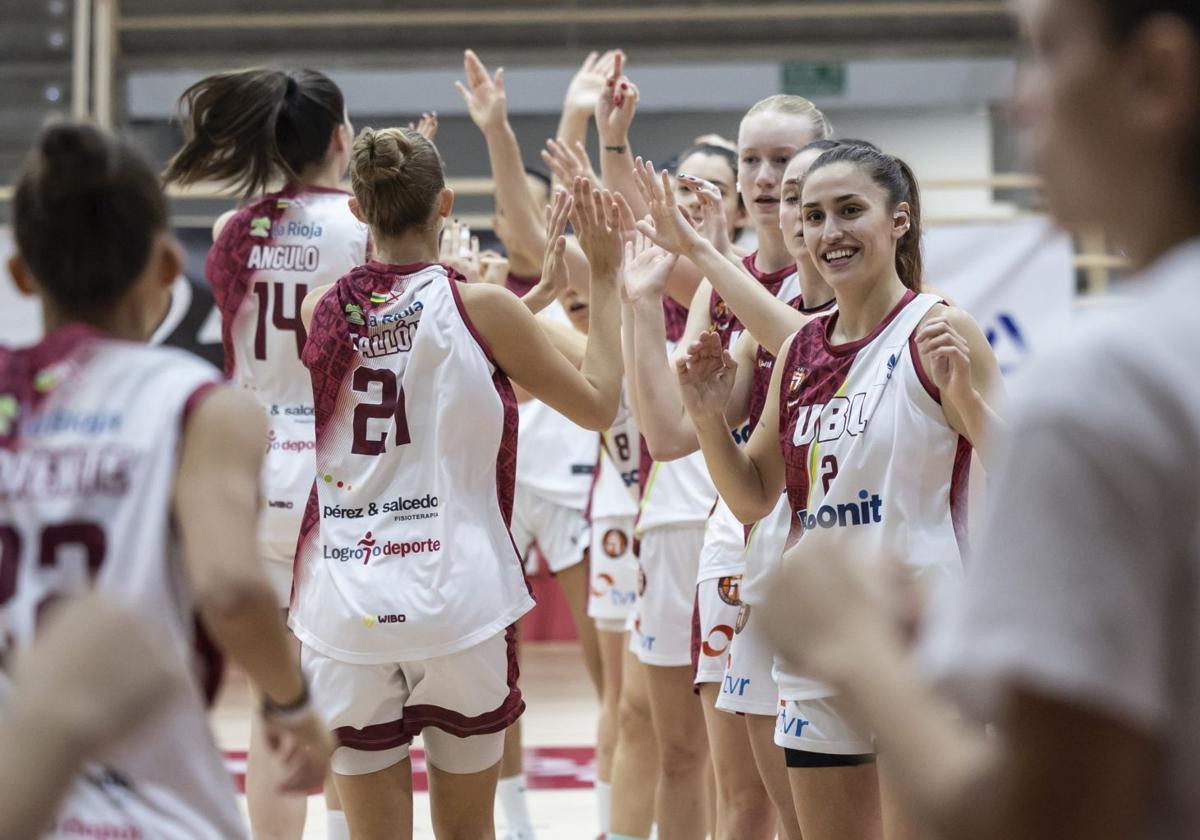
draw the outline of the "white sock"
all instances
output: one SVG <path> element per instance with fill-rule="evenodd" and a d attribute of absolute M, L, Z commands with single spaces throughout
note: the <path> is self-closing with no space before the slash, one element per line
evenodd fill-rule
<path fill-rule="evenodd" d="M 611 806 L 611 784 L 597 780 L 593 783 L 596 796 L 597 814 L 600 833 L 605 834 L 609 833 Z"/>
<path fill-rule="evenodd" d="M 534 833 L 525 793 L 527 786 L 525 773 L 510 777 L 500 779 L 497 786 L 497 796 L 505 814 L 509 835 L 518 837 L 522 840 L 533 840 Z"/>
<path fill-rule="evenodd" d="M 336 810 L 328 810 L 326 819 L 327 827 L 327 836 L 328 840 L 350 840 L 350 834 L 346 817 L 344 811 Z"/>

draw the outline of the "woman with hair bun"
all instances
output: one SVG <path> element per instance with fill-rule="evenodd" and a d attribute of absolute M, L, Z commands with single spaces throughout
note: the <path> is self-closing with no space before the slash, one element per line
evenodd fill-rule
<path fill-rule="evenodd" d="M 163 178 L 169 183 L 220 182 L 240 191 L 247 203 L 222 215 L 213 227 L 214 242 L 206 261 L 206 275 L 221 313 L 226 375 L 250 392 L 265 409 L 270 423 L 265 443 L 260 549 L 276 589 L 279 606 L 286 609 L 291 598 L 293 565 L 302 512 L 314 475 L 314 423 L 311 384 L 299 357 L 307 338 L 299 309 L 309 290 L 330 283 L 367 259 L 368 229 L 349 212 L 349 195 L 339 186 L 347 171 L 352 136 L 341 90 L 325 75 L 313 70 L 284 71 L 260 68 L 216 74 L 194 83 L 181 96 L 186 142 L 168 164 Z M 298 840 L 304 828 L 306 797 L 279 797 L 275 768 L 263 762 L 262 728 L 252 718 L 246 787 L 249 817 L 256 836 L 265 840 Z M 328 828 L 331 838 L 345 837 L 344 821 L 333 794 L 329 794 Z"/>
<path fill-rule="evenodd" d="M 580 371 L 550 343 L 527 307 L 507 289 L 491 284 L 466 284 L 437 260 L 439 231 L 454 206 L 435 147 L 412 129 L 363 129 L 352 148 L 352 212 L 369 226 L 377 257 L 306 299 L 303 316 L 311 334 L 303 358 L 311 373 L 316 411 L 318 478 L 309 500 L 300 539 L 291 627 L 302 643 L 302 666 L 313 682 L 314 699 L 340 740 L 333 761 L 337 785 L 354 838 L 391 838 L 412 836 L 410 740 L 421 733 L 429 768 L 434 830 L 438 836 L 488 837 L 505 730 L 523 711 L 514 656 L 513 623 L 533 606 L 510 531 L 516 448 L 516 404 L 509 378 L 578 425 L 598 431 L 608 428 L 617 412 L 622 385 L 617 284 L 624 249 L 614 201 L 577 178 L 572 197 L 556 194 L 548 247 L 561 256 L 567 211 L 590 266 L 588 339 Z M 561 258 L 546 263 L 566 272 Z"/>

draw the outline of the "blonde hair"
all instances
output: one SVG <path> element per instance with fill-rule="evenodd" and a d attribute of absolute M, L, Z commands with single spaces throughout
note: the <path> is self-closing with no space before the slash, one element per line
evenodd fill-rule
<path fill-rule="evenodd" d="M 374 231 L 389 236 L 399 235 L 407 230 L 427 223 L 445 183 L 441 158 L 432 143 L 412 128 L 391 128 L 379 129 L 363 128 L 352 146 L 351 175 L 352 188 L 361 211 Z"/>
<path fill-rule="evenodd" d="M 779 94 L 768 97 L 757 102 L 746 113 L 743 120 L 753 115 L 763 113 L 780 113 L 793 114 L 806 117 L 812 122 L 817 134 L 813 139 L 828 139 L 832 137 L 833 131 L 832 125 L 820 109 L 811 101 L 801 96 L 785 94 Z"/>

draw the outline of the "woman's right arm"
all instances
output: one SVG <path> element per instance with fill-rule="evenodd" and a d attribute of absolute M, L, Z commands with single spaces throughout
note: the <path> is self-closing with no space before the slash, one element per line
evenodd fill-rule
<path fill-rule="evenodd" d="M 778 413 L 780 381 L 784 364 L 776 363 L 763 415 L 744 450 L 733 439 L 725 412 L 734 383 L 737 366 L 729 352 L 723 351 L 716 333 L 704 333 L 676 363 L 682 398 L 695 426 L 696 433 L 711 476 L 721 497 L 740 521 L 747 524 L 757 522 L 773 510 L 786 483 L 779 444 Z M 789 339 L 782 348 L 780 358 L 785 358 L 791 344 Z"/>

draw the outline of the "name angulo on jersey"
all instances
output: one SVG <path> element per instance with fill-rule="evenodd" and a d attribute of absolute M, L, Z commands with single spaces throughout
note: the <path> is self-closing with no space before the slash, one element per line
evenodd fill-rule
<path fill-rule="evenodd" d="M 844 503 L 827 503 L 814 508 L 803 508 L 796 513 L 797 521 L 803 530 L 810 530 L 818 528 L 828 528 L 872 525 L 881 523 L 883 500 L 881 496 L 866 489 L 862 489 L 857 494 L 858 500 Z"/>

